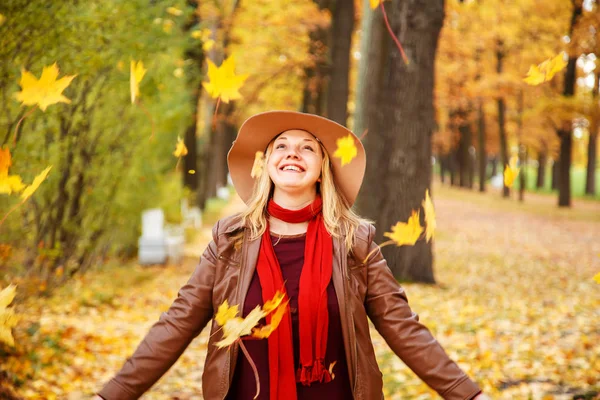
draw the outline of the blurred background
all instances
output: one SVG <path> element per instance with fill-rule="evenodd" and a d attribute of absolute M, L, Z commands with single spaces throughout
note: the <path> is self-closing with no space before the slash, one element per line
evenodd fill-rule
<path fill-rule="evenodd" d="M 244 207 L 228 182 L 226 155 L 241 123 L 255 113 L 275 109 L 303 111 L 325 116 L 353 130 L 366 148 L 369 165 L 355 209 L 376 222 L 378 243 L 386 240 L 383 234 L 421 208 L 427 189 L 434 203 L 437 226 L 433 240 L 382 248 L 390 269 L 406 289 L 412 306 L 450 355 L 494 399 L 594 399 L 600 390 L 600 178 L 598 169 L 600 14 L 597 0 L 425 0 L 418 2 L 399 0 L 207 0 L 54 1 L 2 0 L 0 7 L 0 218 L 0 372 L 0 399 L 74 399 L 91 397 L 120 367 L 190 275 L 209 238 L 215 221 Z M 149 399 L 202 399 L 200 378 L 208 334 L 204 332 L 145 397 Z M 372 333 L 388 399 L 440 398 L 391 353 L 376 330 Z M 421 211 L 421 225 L 433 226 Z"/>

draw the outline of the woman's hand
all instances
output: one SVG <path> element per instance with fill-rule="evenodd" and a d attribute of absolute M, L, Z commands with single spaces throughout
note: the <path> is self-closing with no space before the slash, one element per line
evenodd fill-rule
<path fill-rule="evenodd" d="M 486 395 L 482 393 L 473 398 L 473 400 L 490 400 L 490 398 Z"/>

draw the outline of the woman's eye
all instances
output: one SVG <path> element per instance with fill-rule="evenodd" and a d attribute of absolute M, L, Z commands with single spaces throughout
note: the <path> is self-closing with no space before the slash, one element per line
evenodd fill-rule
<path fill-rule="evenodd" d="M 314 150 L 312 146 L 308 146 L 308 145 L 303 148 L 307 149 L 311 151 L 315 151 Z"/>
<path fill-rule="evenodd" d="M 286 146 L 283 144 L 278 144 L 276 147 L 276 149 L 282 148 Z"/>

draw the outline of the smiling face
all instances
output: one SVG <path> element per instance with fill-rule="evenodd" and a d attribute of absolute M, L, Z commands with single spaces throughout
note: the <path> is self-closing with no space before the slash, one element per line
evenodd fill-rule
<path fill-rule="evenodd" d="M 316 184 L 320 177 L 323 157 L 321 151 L 321 147 L 313 135 L 305 131 L 299 130 L 289 130 L 279 135 L 274 142 L 268 159 L 267 168 L 269 175 L 275 186 L 275 191 L 284 192 L 289 195 L 298 196 L 304 198 L 316 195 Z"/>

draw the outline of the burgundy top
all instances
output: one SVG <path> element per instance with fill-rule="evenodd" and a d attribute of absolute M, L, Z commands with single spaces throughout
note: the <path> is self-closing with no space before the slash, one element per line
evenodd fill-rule
<path fill-rule="evenodd" d="M 347 400 L 353 397 L 350 385 L 344 347 L 341 322 L 337 298 L 332 280 L 327 289 L 329 318 L 327 348 L 324 364 L 327 369 L 331 362 L 337 361 L 333 369 L 335 377 L 330 383 L 312 383 L 309 387 L 298 383 L 296 387 L 298 400 Z M 305 234 L 281 237 L 271 235 L 271 239 L 274 246 L 275 253 L 281 267 L 284 282 L 290 301 L 295 369 L 299 368 L 299 331 L 298 304 L 299 282 L 304 260 Z M 227 400 L 248 400 L 253 399 L 256 392 L 256 381 L 252 368 L 240 349 L 238 356 L 232 384 L 227 396 Z M 270 387 L 267 338 L 262 340 L 245 340 L 244 343 L 257 368 L 260 380 L 260 393 L 257 400 L 270 400 Z M 255 270 L 244 304 L 243 313 L 244 318 L 256 305 L 263 305 L 261 287 L 258 274 Z"/>

